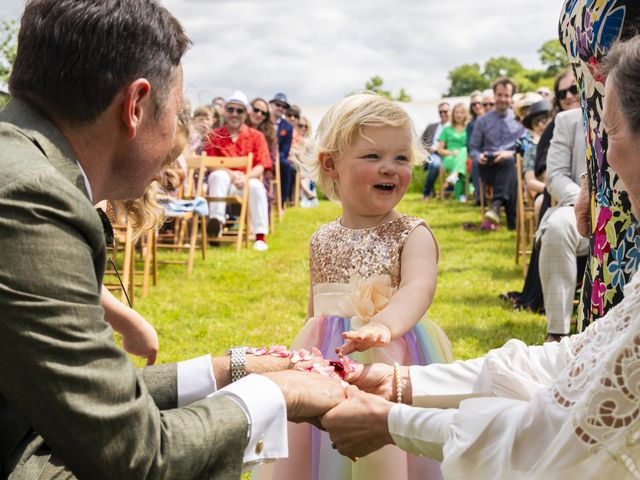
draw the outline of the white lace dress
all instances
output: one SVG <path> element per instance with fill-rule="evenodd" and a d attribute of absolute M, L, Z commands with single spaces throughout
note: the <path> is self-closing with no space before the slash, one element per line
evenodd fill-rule
<path fill-rule="evenodd" d="M 604 317 L 593 324 L 581 334 L 565 339 L 560 343 L 529 347 L 517 340 L 510 340 L 502 348 L 491 351 L 485 358 L 450 364 L 411 368 L 411 378 L 414 391 L 414 406 L 394 405 L 389 417 L 389 428 L 396 443 L 405 450 L 443 460 L 442 468 L 445 479 L 476 479 L 640 479 L 640 273 L 625 288 L 625 299 Z M 456 407 L 447 409 L 429 408 L 435 405 Z"/>

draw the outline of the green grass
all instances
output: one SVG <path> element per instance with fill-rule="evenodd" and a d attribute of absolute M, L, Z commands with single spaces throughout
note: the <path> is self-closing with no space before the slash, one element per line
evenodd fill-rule
<path fill-rule="evenodd" d="M 308 239 L 319 226 L 339 216 L 339 206 L 325 201 L 317 209 L 288 209 L 283 223 L 277 224 L 275 234 L 269 237 L 269 251 L 262 253 L 246 250 L 237 255 L 232 247 L 209 247 L 207 261 L 197 257 L 192 278 L 186 277 L 186 267 L 179 265 L 161 265 L 158 286 L 151 288 L 148 298 L 136 298 L 136 309 L 156 327 L 160 338 L 159 362 L 177 361 L 206 353 L 221 354 L 232 345 L 254 345 L 289 344 L 302 325 L 305 317 L 308 291 Z M 447 332 L 452 342 L 455 357 L 459 359 L 473 358 L 501 345 L 509 338 L 518 337 L 529 343 L 543 342 L 546 321 L 543 316 L 510 310 L 498 299 L 499 292 L 522 289 L 522 269 L 514 264 L 515 234 L 504 229 L 490 233 L 465 231 L 460 227 L 463 222 L 480 220 L 479 209 L 450 200 L 423 203 L 418 193 L 409 193 L 398 208 L 401 212 L 423 217 L 435 232 L 441 247 L 437 294 L 428 315 Z M 160 258 L 174 258 L 183 255 L 161 252 Z"/>

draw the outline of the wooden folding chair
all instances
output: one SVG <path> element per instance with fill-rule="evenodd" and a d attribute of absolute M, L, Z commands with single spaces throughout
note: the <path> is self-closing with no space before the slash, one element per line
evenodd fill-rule
<path fill-rule="evenodd" d="M 536 222 L 534 206 L 531 198 L 525 188 L 523 180 L 522 162 L 522 158 L 521 154 L 516 154 L 516 161 L 517 191 L 516 220 L 516 238 L 515 261 L 516 265 L 522 261 L 523 276 L 526 277 L 528 264 L 526 256 L 530 256 L 533 243 L 533 238 L 535 234 L 535 226 Z"/>
<path fill-rule="evenodd" d="M 278 219 L 280 223 L 283 221 L 284 215 L 284 211 L 282 199 L 281 182 L 281 172 L 279 158 L 278 156 L 275 163 L 274 168 L 275 175 L 271 183 L 275 193 L 274 198 L 277 207 Z"/>
<path fill-rule="evenodd" d="M 440 200 L 444 200 L 445 196 L 453 196 L 454 192 L 454 190 L 452 189 L 448 191 L 446 189 L 447 185 L 446 181 L 444 168 L 441 165 L 439 172 L 439 177 L 440 189 L 439 196 Z"/>
<path fill-rule="evenodd" d="M 240 216 L 234 221 L 226 221 L 223 227 L 221 236 L 213 240 L 223 243 L 235 243 L 237 252 L 241 251 L 243 240 L 247 247 L 249 242 L 248 220 L 249 176 L 245 174 L 242 195 L 210 196 L 205 196 L 206 202 L 224 202 L 228 205 L 236 204 L 240 206 Z M 246 157 L 217 157 L 202 155 L 198 157 L 202 163 L 202 167 L 206 170 L 229 169 L 243 169 L 247 173 L 251 171 L 253 160 L 253 154 L 249 153 Z M 207 219 L 203 217 L 203 240 L 207 243 L 206 223 Z M 202 175 L 199 178 L 198 192 L 202 193 Z"/>
<path fill-rule="evenodd" d="M 196 247 L 198 247 L 198 231 L 200 224 L 199 220 L 194 212 L 185 212 L 183 213 L 174 213 L 164 216 L 174 219 L 174 232 L 168 236 L 155 235 L 151 240 L 150 245 L 152 251 L 151 268 L 154 281 L 157 281 L 157 263 L 176 264 L 187 265 L 187 275 L 192 276 Z M 202 181 L 205 169 L 199 156 L 187 158 L 187 186 L 180 191 L 179 199 L 192 200 L 202 192 Z M 158 260 L 156 252 L 159 249 L 170 249 L 176 251 L 188 250 L 187 260 Z M 201 236 L 200 247 L 203 260 L 206 260 L 206 241 Z"/>

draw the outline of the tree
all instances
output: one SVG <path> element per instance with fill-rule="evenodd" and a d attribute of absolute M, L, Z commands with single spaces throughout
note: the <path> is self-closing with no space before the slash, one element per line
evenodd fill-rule
<path fill-rule="evenodd" d="M 540 57 L 540 61 L 546 68 L 547 76 L 554 76 L 568 68 L 569 62 L 567 54 L 559 40 L 553 39 L 544 43 L 538 51 Z"/>
<path fill-rule="evenodd" d="M 493 57 L 486 61 L 482 70 L 478 63 L 464 64 L 451 70 L 448 75 L 450 82 L 449 90 L 444 96 L 459 96 L 468 95 L 475 90 L 481 90 L 490 86 L 493 81 L 502 76 L 509 76 L 517 83 L 519 91 L 534 91 L 541 86 L 551 87 L 554 77 L 568 66 L 568 60 L 567 56 L 558 40 L 549 40 L 542 45 L 538 51 L 541 63 L 547 68 L 543 69 L 527 69 L 515 58 L 502 56 L 498 57 Z"/>
<path fill-rule="evenodd" d="M 522 72 L 524 68 L 520 62 L 516 59 L 502 56 L 491 58 L 485 63 L 483 76 L 490 83 L 500 77 L 513 77 Z"/>
<path fill-rule="evenodd" d="M 479 63 L 474 63 L 472 64 L 464 64 L 456 68 L 449 72 L 448 77 L 451 83 L 448 91 L 444 95 L 450 97 L 467 95 L 476 90 L 483 90 L 489 87 L 489 83 L 481 72 Z"/>
<path fill-rule="evenodd" d="M 411 102 L 411 97 L 406 91 L 404 87 L 400 88 L 399 94 L 394 97 L 391 91 L 384 89 L 383 86 L 384 80 L 378 75 L 374 75 L 370 80 L 366 82 L 365 89 L 368 91 L 374 92 L 387 98 L 391 100 L 403 102 Z"/>
<path fill-rule="evenodd" d="M 8 80 L 11 69 L 14 62 L 17 50 L 17 22 L 13 20 L 11 21 L 0 20 L 0 81 L 6 84 Z"/>

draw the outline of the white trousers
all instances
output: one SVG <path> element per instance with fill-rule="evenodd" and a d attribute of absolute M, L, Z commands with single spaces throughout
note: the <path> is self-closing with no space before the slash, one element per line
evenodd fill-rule
<path fill-rule="evenodd" d="M 575 296 L 577 269 L 577 257 L 588 254 L 589 240 L 581 236 L 577 230 L 573 206 L 557 207 L 549 216 L 546 230 L 541 238 L 541 244 L 539 262 L 539 270 L 548 325 L 547 333 L 562 334 L 569 334 L 573 310 L 573 301 Z"/>
<path fill-rule="evenodd" d="M 268 234 L 269 225 L 268 210 L 268 201 L 267 192 L 262 182 L 256 178 L 250 178 L 249 183 L 248 211 L 253 227 L 254 234 Z M 236 188 L 231 182 L 231 178 L 227 171 L 223 170 L 215 170 L 208 175 L 208 195 L 215 197 L 234 195 L 242 196 L 244 190 Z M 209 218 L 215 218 L 224 224 L 225 221 L 226 202 L 209 202 Z"/>

